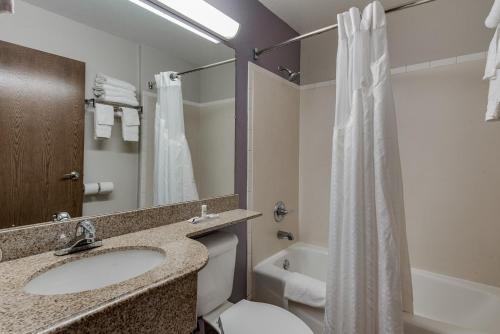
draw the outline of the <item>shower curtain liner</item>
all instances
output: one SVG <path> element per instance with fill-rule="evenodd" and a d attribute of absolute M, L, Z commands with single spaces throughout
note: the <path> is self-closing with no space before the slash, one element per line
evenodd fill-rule
<path fill-rule="evenodd" d="M 406 234 L 401 171 L 397 134 L 395 111 L 390 75 L 385 13 L 380 3 L 376 1 L 367 6 L 361 16 L 359 9 L 353 8 L 348 12 L 338 15 L 338 26 L 339 43 L 337 59 L 336 108 L 333 142 L 329 252 L 324 334 L 403 334 L 403 311 L 412 313 L 411 279 Z"/>
<path fill-rule="evenodd" d="M 158 92 L 158 96 L 155 115 L 155 144 L 154 167 L 154 205 L 160 205 L 195 200 L 199 199 L 194 177 L 190 149 L 185 135 L 181 79 L 172 80 L 170 76 L 173 72 L 163 72 L 155 76 Z"/>

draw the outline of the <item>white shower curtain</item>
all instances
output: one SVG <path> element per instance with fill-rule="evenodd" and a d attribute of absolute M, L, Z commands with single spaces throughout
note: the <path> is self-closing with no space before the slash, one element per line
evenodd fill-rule
<path fill-rule="evenodd" d="M 329 253 L 324 334 L 403 334 L 403 311 L 412 313 L 411 279 L 406 236 L 402 181 L 393 95 L 391 87 L 385 13 L 380 3 L 376 0 L 364 9 L 362 17 L 358 8 L 352 8 L 349 12 L 338 15 L 338 28 L 339 42 L 337 60 L 337 96 L 333 143 Z"/>
<path fill-rule="evenodd" d="M 194 177 L 190 149 L 185 135 L 181 79 L 172 80 L 170 76 L 172 72 L 163 72 L 155 76 L 158 92 L 155 117 L 155 145 L 154 168 L 154 205 L 161 205 L 199 199 Z"/>

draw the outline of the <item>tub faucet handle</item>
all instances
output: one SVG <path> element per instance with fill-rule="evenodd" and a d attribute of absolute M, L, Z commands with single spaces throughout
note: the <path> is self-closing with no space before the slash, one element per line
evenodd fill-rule
<path fill-rule="evenodd" d="M 273 212 L 274 212 L 274 218 L 276 222 L 280 222 L 284 219 L 286 215 L 290 213 L 291 211 L 287 209 L 283 201 L 278 201 L 275 205 Z"/>

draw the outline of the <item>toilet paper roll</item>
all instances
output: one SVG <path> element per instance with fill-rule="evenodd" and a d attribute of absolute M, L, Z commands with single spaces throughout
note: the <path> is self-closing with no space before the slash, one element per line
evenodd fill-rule
<path fill-rule="evenodd" d="M 99 183 L 100 189 L 99 194 L 107 194 L 111 193 L 114 189 L 114 185 L 113 182 L 101 182 Z"/>
<path fill-rule="evenodd" d="M 95 195 L 99 193 L 99 184 L 97 183 L 85 183 L 84 186 L 84 195 Z"/>

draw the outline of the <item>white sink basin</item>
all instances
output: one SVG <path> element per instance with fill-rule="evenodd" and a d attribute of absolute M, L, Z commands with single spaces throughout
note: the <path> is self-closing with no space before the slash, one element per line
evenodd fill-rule
<path fill-rule="evenodd" d="M 102 288 L 114 284 L 136 277 L 158 266 L 163 263 L 165 259 L 165 255 L 159 251 L 144 249 L 131 249 L 129 250 L 119 250 L 81 259 L 64 264 L 49 270 L 29 281 L 24 287 L 24 291 L 32 294 L 43 295 L 55 295 L 80 292 Z"/>

